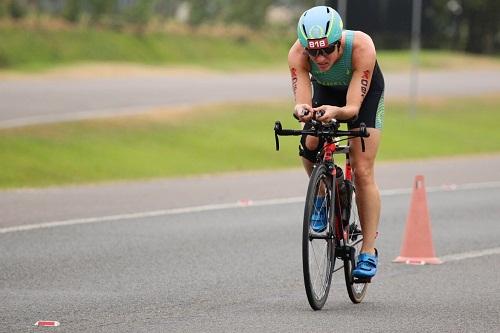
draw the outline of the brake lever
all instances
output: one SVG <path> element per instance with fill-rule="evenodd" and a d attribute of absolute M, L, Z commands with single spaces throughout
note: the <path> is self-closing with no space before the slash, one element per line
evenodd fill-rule
<path fill-rule="evenodd" d="M 276 151 L 279 151 L 279 138 L 278 133 L 281 132 L 282 128 L 280 121 L 276 121 L 275 124 L 274 129 L 275 137 L 275 141 Z"/>
<path fill-rule="evenodd" d="M 370 136 L 370 134 L 367 130 L 367 128 L 365 124 L 366 123 L 360 123 L 360 129 L 361 137 L 365 137 L 366 138 Z"/>
<path fill-rule="evenodd" d="M 362 152 L 365 152 L 365 144 L 364 137 L 369 137 L 370 135 L 368 131 L 367 130 L 365 123 L 361 123 L 360 125 L 360 129 L 361 137 L 360 135 L 362 150 Z"/>

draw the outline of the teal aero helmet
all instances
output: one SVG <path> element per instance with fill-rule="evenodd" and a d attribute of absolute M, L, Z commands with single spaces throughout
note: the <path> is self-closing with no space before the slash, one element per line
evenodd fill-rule
<path fill-rule="evenodd" d="M 323 41 L 322 44 L 326 42 L 325 37 L 329 43 L 326 45 L 321 45 L 321 47 L 325 47 L 341 39 L 343 28 L 343 23 L 341 17 L 333 8 L 326 6 L 316 6 L 304 12 L 301 16 L 298 23 L 297 30 L 298 38 L 303 47 L 318 48 L 319 44 L 314 47 L 311 40 L 318 41 Z"/>

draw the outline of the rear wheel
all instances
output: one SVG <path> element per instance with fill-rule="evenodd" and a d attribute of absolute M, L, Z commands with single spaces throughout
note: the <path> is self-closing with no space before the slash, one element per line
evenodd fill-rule
<path fill-rule="evenodd" d="M 321 164 L 316 166 L 311 175 L 306 200 L 304 213 L 302 249 L 304 282 L 307 296 L 310 306 L 315 310 L 320 310 L 325 303 L 328 296 L 335 259 L 334 251 L 335 247 L 335 243 L 333 237 L 331 200 L 332 190 L 331 186 L 332 180 L 332 176 L 324 165 Z M 323 209 L 326 214 L 328 223 L 325 230 L 320 232 L 313 231 L 311 224 L 311 218 L 314 213 L 319 214 L 319 209 Z"/>
<path fill-rule="evenodd" d="M 353 187 L 351 187 L 351 197 L 349 224 L 347 227 L 348 237 L 345 245 L 353 249 L 349 258 L 344 260 L 344 269 L 346 285 L 350 300 L 354 303 L 360 303 L 364 298 L 367 288 L 367 283 L 354 283 L 354 280 L 352 276 L 352 271 L 356 264 L 356 260 L 360 253 L 363 239 L 356 201 L 355 191 Z M 350 183 L 348 186 L 352 186 Z"/>

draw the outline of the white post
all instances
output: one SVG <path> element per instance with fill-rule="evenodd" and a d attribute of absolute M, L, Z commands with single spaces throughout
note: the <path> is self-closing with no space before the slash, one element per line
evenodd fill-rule
<path fill-rule="evenodd" d="M 422 5 L 422 0 L 413 0 L 412 17 L 411 49 L 411 54 L 412 62 L 410 78 L 410 112 L 412 116 L 416 115 L 417 104 L 418 94 L 418 83 L 419 61 L 419 56 L 421 45 L 421 27 Z"/>

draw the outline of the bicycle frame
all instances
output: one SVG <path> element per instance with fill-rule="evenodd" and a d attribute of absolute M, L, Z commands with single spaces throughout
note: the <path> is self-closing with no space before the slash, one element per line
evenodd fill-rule
<path fill-rule="evenodd" d="M 348 234 L 344 229 L 341 223 L 342 209 L 339 196 L 339 190 L 337 180 L 337 168 L 333 156 L 335 154 L 344 154 L 346 157 L 344 172 L 345 178 L 347 180 L 352 181 L 352 170 L 349 158 L 349 151 L 350 147 L 348 143 L 346 146 L 338 146 L 336 142 L 332 138 L 328 138 L 324 145 L 322 150 L 323 154 L 323 158 L 322 163 L 328 164 L 332 177 L 332 189 L 334 189 L 332 195 L 332 205 L 335 206 L 330 208 L 337 213 L 334 214 L 335 221 L 333 220 L 336 239 L 341 240 L 339 239 L 347 240 Z"/>

